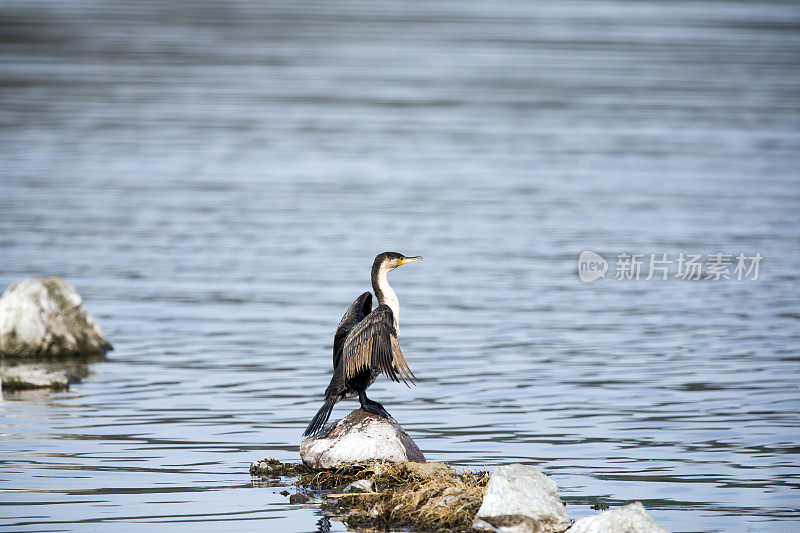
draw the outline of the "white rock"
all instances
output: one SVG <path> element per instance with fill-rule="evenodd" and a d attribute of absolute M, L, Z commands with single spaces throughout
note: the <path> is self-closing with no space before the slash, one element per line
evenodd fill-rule
<path fill-rule="evenodd" d="M 42 365 L 21 364 L 9 368 L 4 371 L 2 377 L 2 388 L 7 391 L 14 390 L 37 389 L 49 388 L 55 390 L 66 390 L 71 382 L 77 381 L 77 378 L 68 375 L 66 371 L 53 369 Z"/>
<path fill-rule="evenodd" d="M 425 463 L 425 458 L 421 451 L 396 421 L 366 412 L 361 409 L 356 409 L 343 419 L 337 422 L 330 432 L 302 440 L 300 447 L 300 453 L 303 463 L 312 468 L 328 468 L 353 463 L 374 460 L 392 462 L 414 462 Z"/>
<path fill-rule="evenodd" d="M 82 300 L 76 289 L 59 278 L 51 277 L 46 279 L 30 278 L 9 286 L 0 299 L 0 353 L 5 355 L 28 356 L 53 356 L 104 353 L 111 348 L 102 331 L 82 305 Z"/>
<path fill-rule="evenodd" d="M 667 530 L 658 525 L 654 519 L 650 516 L 639 501 L 625 506 L 580 519 L 569 529 L 567 533 L 607 533 L 611 532 L 638 533 L 667 533 Z"/>
<path fill-rule="evenodd" d="M 493 473 L 488 483 L 482 504 L 476 515 L 473 525 L 476 529 L 481 529 L 506 533 L 527 532 L 558 533 L 566 530 L 571 524 L 565 508 L 558 495 L 558 487 L 556 483 L 533 467 L 519 464 L 498 467 Z"/>
<path fill-rule="evenodd" d="M 438 501 L 436 505 L 440 507 L 446 507 L 453 503 L 454 502 L 458 501 L 459 497 L 452 495 L 448 495 L 443 497 Z"/>
<path fill-rule="evenodd" d="M 372 485 L 372 481 L 365 479 L 360 479 L 362 480 L 357 480 L 349 484 L 343 491 L 344 493 L 351 492 L 373 492 Z"/>

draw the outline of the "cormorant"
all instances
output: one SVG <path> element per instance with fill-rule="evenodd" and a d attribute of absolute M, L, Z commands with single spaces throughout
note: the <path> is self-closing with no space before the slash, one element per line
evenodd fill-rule
<path fill-rule="evenodd" d="M 417 381 L 406 362 L 400 349 L 397 335 L 399 310 L 398 298 L 387 282 L 387 273 L 405 263 L 422 260 L 422 257 L 407 257 L 395 252 L 385 252 L 378 255 L 373 262 L 371 274 L 372 287 L 378 300 L 378 306 L 372 311 L 372 295 L 369 291 L 361 294 L 346 311 L 336 330 L 333 348 L 333 377 L 325 392 L 325 401 L 305 431 L 304 437 L 318 433 L 326 423 L 335 404 L 342 399 L 358 395 L 362 409 L 387 418 L 391 418 L 381 404 L 367 398 L 365 391 L 381 371 L 395 383 L 401 380 L 405 383 Z"/>

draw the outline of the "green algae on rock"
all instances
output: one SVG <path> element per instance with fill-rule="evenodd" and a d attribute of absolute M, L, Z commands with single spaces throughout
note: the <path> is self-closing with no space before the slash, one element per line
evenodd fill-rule
<path fill-rule="evenodd" d="M 487 472 L 457 472 L 444 463 L 414 463 L 366 462 L 325 469 L 312 469 L 302 464 L 281 462 L 271 457 L 251 463 L 250 471 L 253 476 L 271 477 L 285 475 L 297 476 L 295 484 L 308 490 L 320 491 L 325 500 L 322 504 L 323 509 L 333 512 L 350 527 L 410 527 L 429 530 L 444 529 L 458 531 L 470 531 L 476 513 L 481 504 L 489 476 Z"/>

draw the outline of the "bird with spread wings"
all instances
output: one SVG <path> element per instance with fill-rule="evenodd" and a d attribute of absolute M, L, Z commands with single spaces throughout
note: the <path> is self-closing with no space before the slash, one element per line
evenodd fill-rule
<path fill-rule="evenodd" d="M 408 385 L 418 381 L 407 364 L 400 348 L 398 338 L 398 327 L 399 303 L 395 293 L 386 280 L 387 273 L 405 263 L 421 260 L 421 257 L 406 257 L 395 252 L 384 252 L 375 258 L 372 269 L 372 285 L 380 304 L 372 311 L 372 295 L 369 291 L 361 294 L 347 310 L 338 326 L 334 337 L 333 356 L 334 373 L 325 394 L 325 401 L 305 431 L 304 436 L 317 435 L 328 420 L 334 405 L 344 398 L 358 396 L 362 409 L 386 418 L 391 417 L 381 404 L 366 397 L 366 390 L 380 373 L 384 373 L 390 380 Z"/>

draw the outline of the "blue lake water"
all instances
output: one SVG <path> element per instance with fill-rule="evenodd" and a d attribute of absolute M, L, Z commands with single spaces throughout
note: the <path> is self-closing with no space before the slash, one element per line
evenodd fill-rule
<path fill-rule="evenodd" d="M 11 531 L 346 531 L 313 505 L 288 505 L 288 479 L 273 487 L 251 481 L 247 465 L 265 455 L 295 461 L 301 432 L 319 406 L 329 375 L 334 327 L 351 301 L 368 287 L 372 257 L 387 249 L 425 258 L 390 275 L 401 304 L 400 338 L 407 361 L 422 383 L 410 390 L 381 378 L 369 390 L 411 434 L 429 459 L 482 470 L 517 461 L 536 466 L 557 481 L 572 519 L 590 515 L 592 505 L 639 501 L 670 531 L 798 531 L 800 512 L 800 8 L 796 2 L 513 2 L 155 2 L 6 0 L 0 7 L 0 286 L 28 277 L 58 275 L 75 285 L 116 348 L 106 360 L 86 363 L 92 374 L 63 394 L 4 393 L 0 408 L 0 528 Z M 758 280 L 615 280 L 618 254 L 707 254 L 762 255 Z M 577 276 L 577 257 L 589 249 L 610 260 L 606 278 L 585 284 Z M 342 402 L 333 414 L 342 417 L 357 403 Z"/>

